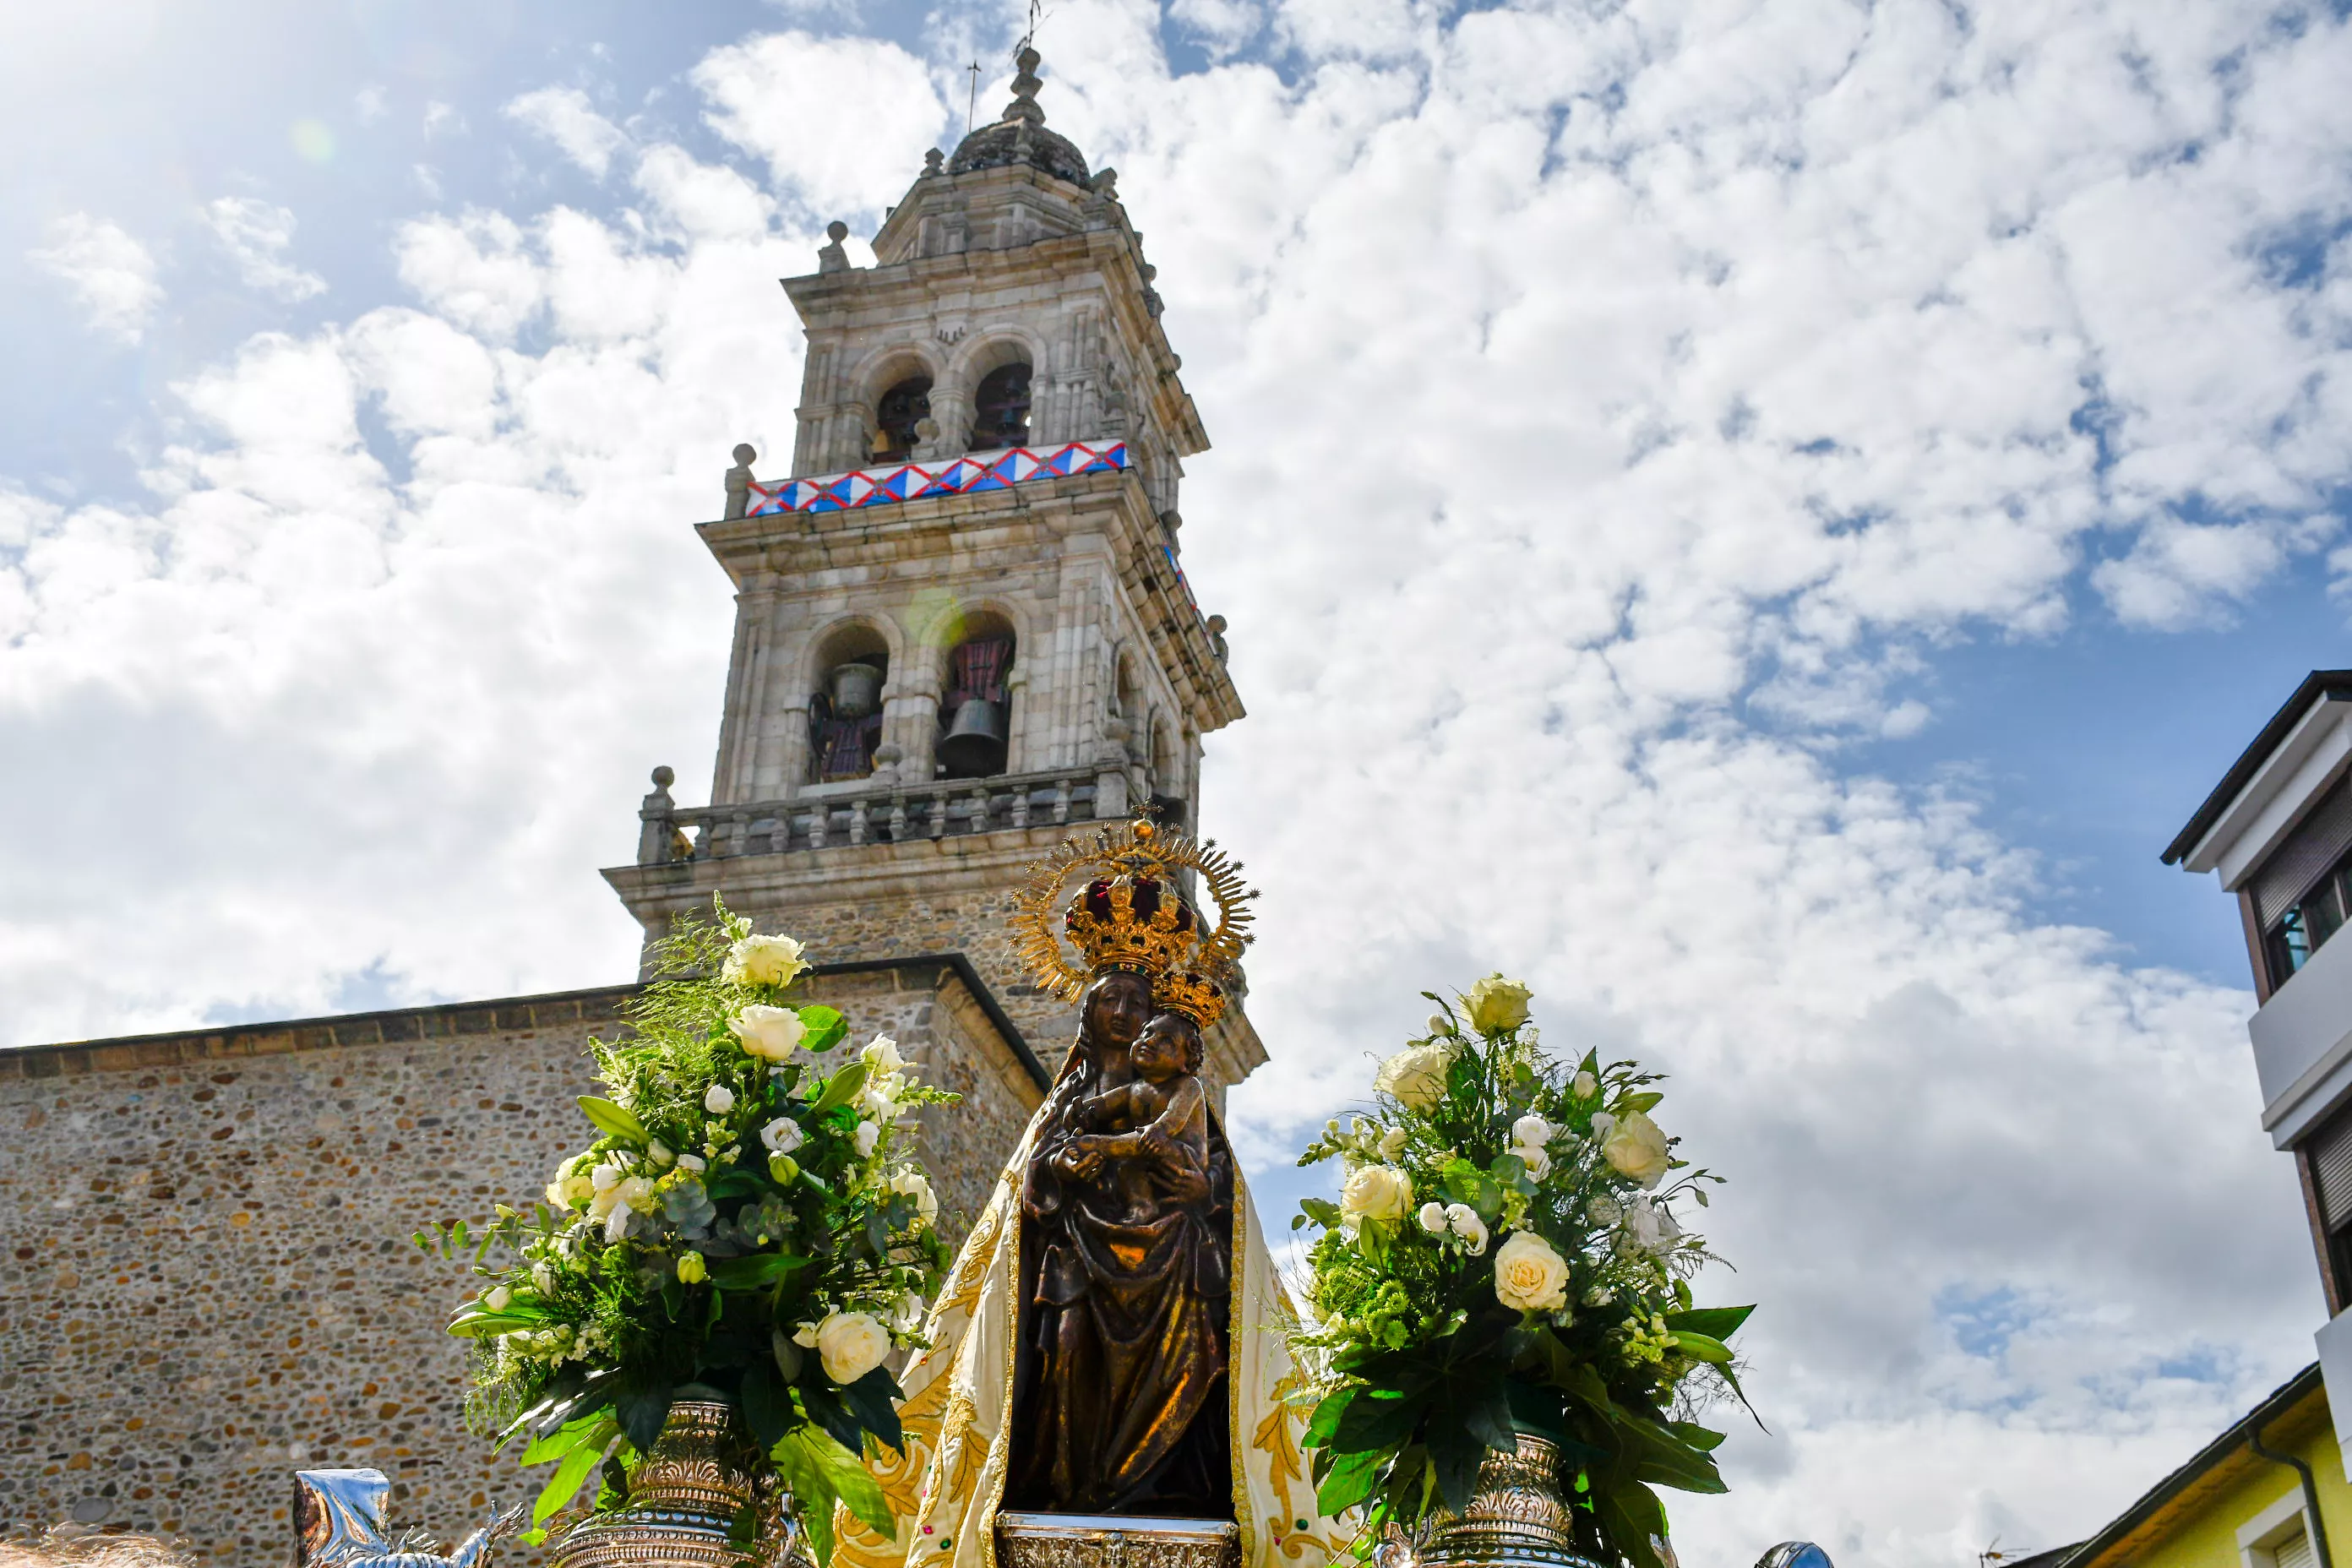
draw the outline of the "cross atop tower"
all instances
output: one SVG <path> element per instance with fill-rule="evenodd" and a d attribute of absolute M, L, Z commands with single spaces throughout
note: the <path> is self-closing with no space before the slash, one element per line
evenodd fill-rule
<path fill-rule="evenodd" d="M 1202 737 L 1244 716 L 1224 662 L 1223 620 L 1200 612 L 1179 561 L 1181 462 L 1209 444 L 1162 328 L 1153 275 L 1108 169 L 1093 172 L 1074 142 L 1046 128 L 1037 51 L 1024 46 L 1006 110 L 926 166 L 873 237 L 874 268 L 852 267 L 836 222 L 813 273 L 782 280 L 808 342 L 790 474 L 761 479 L 756 451 L 738 447 L 723 518 L 698 529 L 738 588 L 736 634 L 709 805 L 679 807 L 662 780 L 644 802 L 637 864 L 604 873 L 651 937 L 719 892 L 769 930 L 786 925 L 833 961 L 963 952 L 1022 1027 L 1046 1040 L 1066 1032 L 1067 1011 L 1027 984 L 1004 945 L 1004 912 L 1024 866 L 1086 822 L 1151 810 L 1173 826 L 1196 829 Z M 1230 1083 L 1264 1057 L 1238 1006 L 1212 1041 L 1211 1077 Z"/>

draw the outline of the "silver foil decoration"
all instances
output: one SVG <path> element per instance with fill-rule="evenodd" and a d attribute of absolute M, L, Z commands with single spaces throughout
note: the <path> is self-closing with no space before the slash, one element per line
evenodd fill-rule
<path fill-rule="evenodd" d="M 297 1471 L 294 1503 L 297 1568 L 488 1568 L 492 1544 L 520 1520 L 525 1510 L 519 1504 L 468 1536 L 453 1552 L 444 1555 L 430 1550 L 431 1542 L 413 1540 L 413 1532 L 396 1541 L 390 1536 L 383 1514 L 391 1484 L 381 1471 L 366 1468 Z"/>

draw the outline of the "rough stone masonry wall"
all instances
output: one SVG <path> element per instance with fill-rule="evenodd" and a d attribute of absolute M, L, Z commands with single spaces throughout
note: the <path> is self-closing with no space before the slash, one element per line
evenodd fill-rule
<path fill-rule="evenodd" d="M 421 1254 L 407 1238 L 424 1222 L 488 1215 L 495 1201 L 530 1203 L 558 1160 L 593 1135 L 571 1102 L 593 1088 L 584 1044 L 611 1028 L 625 988 L 201 1033 L 0 1052 L 0 1121 L 9 1152 L 0 1179 L 0 1535 L 32 1531 L 67 1521 L 184 1538 L 201 1560 L 248 1563 L 284 1559 L 291 1470 L 310 1466 L 373 1466 L 394 1479 L 393 1521 L 455 1541 L 492 1503 L 532 1496 L 541 1482 L 462 1428 L 465 1347 L 443 1328 L 464 1287 L 461 1269 Z M 930 964 L 816 979 L 817 994 L 850 1015 L 856 1041 L 886 1028 L 964 1104 L 926 1119 L 924 1149 L 959 1238 L 1040 1096 L 1036 1085 L 951 968 Z"/>

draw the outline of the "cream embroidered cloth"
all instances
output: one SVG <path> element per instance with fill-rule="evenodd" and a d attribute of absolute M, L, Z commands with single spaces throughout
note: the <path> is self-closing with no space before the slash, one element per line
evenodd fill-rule
<path fill-rule="evenodd" d="M 835 1568 L 996 1568 L 994 1524 L 1011 1459 L 1008 1437 L 1017 1326 L 1018 1194 L 1038 1128 L 1034 1119 L 949 1275 L 926 1328 L 932 1348 L 903 1375 L 905 1447 L 898 1457 L 883 1452 L 873 1468 L 898 1517 L 898 1540 L 889 1542 L 837 1510 Z M 1234 1172 L 1235 1258 L 1229 1382 L 1235 1509 L 1245 1568 L 1322 1568 L 1349 1541 L 1352 1524 L 1319 1515 L 1299 1446 L 1304 1416 L 1282 1402 L 1294 1387 L 1284 1329 L 1295 1320 L 1237 1166 Z"/>

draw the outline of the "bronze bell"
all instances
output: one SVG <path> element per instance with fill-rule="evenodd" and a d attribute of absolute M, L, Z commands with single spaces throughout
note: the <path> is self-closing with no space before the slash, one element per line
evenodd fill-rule
<path fill-rule="evenodd" d="M 980 777 L 1002 772 L 1006 758 L 1007 729 L 1003 704 L 982 698 L 969 698 L 959 705 L 949 731 L 937 744 L 936 754 L 950 777 Z"/>
<path fill-rule="evenodd" d="M 874 666 L 860 662 L 850 662 L 835 667 L 829 673 L 830 698 L 833 718 L 843 720 L 862 719 L 875 712 L 878 706 L 884 672 Z"/>

